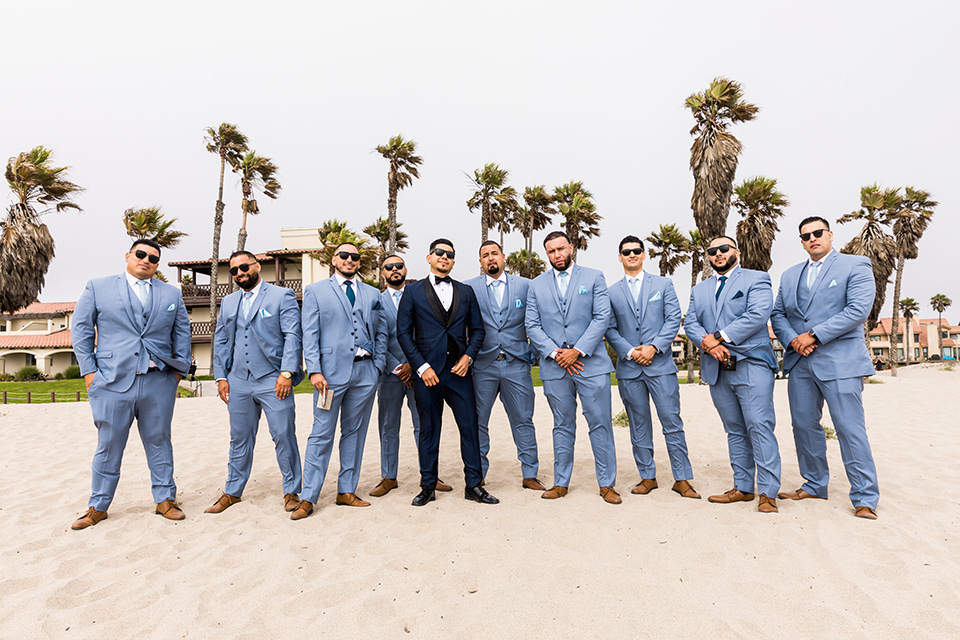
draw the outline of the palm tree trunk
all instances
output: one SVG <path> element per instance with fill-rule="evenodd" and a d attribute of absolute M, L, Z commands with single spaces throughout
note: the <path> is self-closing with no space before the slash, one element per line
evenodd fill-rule
<path fill-rule="evenodd" d="M 897 377 L 897 348 L 899 344 L 899 304 L 901 289 L 901 281 L 905 259 L 902 255 L 898 257 L 897 272 L 895 283 L 892 317 L 892 333 L 891 340 L 892 344 L 891 351 L 891 377 Z"/>
<path fill-rule="evenodd" d="M 938 323 L 937 327 L 938 347 L 938 357 L 942 359 L 942 337 L 941 333 L 942 317 L 942 312 L 938 310 Z"/>
<path fill-rule="evenodd" d="M 225 206 L 222 199 L 225 170 L 225 156 L 221 153 L 221 168 L 218 195 L 215 210 L 213 237 L 213 245 L 211 263 L 210 288 L 210 320 L 212 324 L 211 345 L 214 344 L 217 308 L 217 294 L 219 255 L 219 247 Z"/>
<path fill-rule="evenodd" d="M 911 362 L 910 340 L 912 336 L 912 316 L 905 314 L 904 319 L 905 323 L 904 334 L 904 338 L 906 362 L 908 366 Z"/>
<path fill-rule="evenodd" d="M 238 234 L 238 238 L 237 251 L 243 251 L 245 248 L 245 242 L 247 237 L 247 233 L 245 229 L 247 218 L 247 212 L 245 207 L 242 212 L 242 223 L 239 230 Z"/>
<path fill-rule="evenodd" d="M 397 231 L 396 209 L 397 207 L 397 194 L 398 190 L 396 185 L 391 178 L 392 172 L 388 176 L 389 189 L 388 192 L 388 219 L 389 231 L 388 254 L 396 253 Z"/>
<path fill-rule="evenodd" d="M 484 200 L 481 212 L 481 243 L 488 241 L 488 231 L 490 214 L 489 209 L 490 206 L 488 201 Z"/>
<path fill-rule="evenodd" d="M 526 277 L 531 278 L 532 276 L 532 229 L 530 233 L 525 239 L 525 243 L 527 252 L 527 268 Z"/>

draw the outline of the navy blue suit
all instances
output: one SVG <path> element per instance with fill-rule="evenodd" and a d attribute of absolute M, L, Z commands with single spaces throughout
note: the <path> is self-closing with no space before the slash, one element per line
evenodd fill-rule
<path fill-rule="evenodd" d="M 418 371 L 422 365 L 428 364 L 439 378 L 438 384 L 428 388 L 418 375 L 413 382 L 420 422 L 419 454 L 422 488 L 434 488 L 438 479 L 438 455 L 444 400 L 452 408 L 460 433 L 460 443 L 467 488 L 479 487 L 482 477 L 476 406 L 471 369 L 463 378 L 449 371 L 463 354 L 475 359 L 479 353 L 485 334 L 481 312 L 473 290 L 468 286 L 453 280 L 453 294 L 449 312 L 445 312 L 431 284 L 425 279 L 406 287 L 400 303 L 397 320 L 397 339 L 413 370 Z"/>

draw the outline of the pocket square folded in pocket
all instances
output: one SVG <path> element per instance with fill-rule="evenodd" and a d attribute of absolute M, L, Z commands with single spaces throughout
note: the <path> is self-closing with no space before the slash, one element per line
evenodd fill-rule
<path fill-rule="evenodd" d="M 523 304 L 521 300 L 517 299 L 515 303 L 516 308 L 522 308 L 523 306 Z"/>
<path fill-rule="evenodd" d="M 662 297 L 661 292 L 657 291 L 654 295 L 649 298 L 648 302 L 653 302 L 661 299 Z"/>
<path fill-rule="evenodd" d="M 372 308 L 372 310 L 378 310 L 382 308 L 382 306 L 380 300 L 376 300 Z"/>
<path fill-rule="evenodd" d="M 174 311 L 176 307 L 175 308 L 175 304 L 171 304 L 167 309 L 167 311 Z"/>
<path fill-rule="evenodd" d="M 738 290 L 738 292 L 731 298 L 733 299 L 737 299 L 743 297 L 744 295 L 742 291 L 743 290 Z"/>
<path fill-rule="evenodd" d="M 578 294 L 584 294 L 588 292 L 588 290 L 586 286 L 580 286 L 578 292 Z"/>
<path fill-rule="evenodd" d="M 262 309 L 261 308 L 260 313 L 261 318 L 265 318 L 272 317 L 273 313 L 272 315 L 267 309 Z"/>
<path fill-rule="evenodd" d="M 838 286 L 838 285 L 835 279 L 833 280 L 832 280 L 828 287 L 828 288 Z"/>

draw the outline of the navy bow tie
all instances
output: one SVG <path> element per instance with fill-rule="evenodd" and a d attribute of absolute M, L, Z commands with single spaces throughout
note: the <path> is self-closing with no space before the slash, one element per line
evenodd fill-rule
<path fill-rule="evenodd" d="M 445 276 L 436 276 L 435 274 L 435 284 L 439 284 L 443 282 L 451 283 L 452 285 L 452 279 L 449 275 Z"/>

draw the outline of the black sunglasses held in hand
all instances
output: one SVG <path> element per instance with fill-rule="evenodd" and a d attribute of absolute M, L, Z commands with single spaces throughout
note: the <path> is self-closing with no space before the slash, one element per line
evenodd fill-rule
<path fill-rule="evenodd" d="M 395 263 L 387 264 L 383 265 L 383 269 L 387 271 L 391 271 L 395 270 L 399 271 L 405 267 L 404 263 L 400 262 L 401 263 Z"/>
<path fill-rule="evenodd" d="M 359 261 L 361 257 L 359 253 L 353 252 L 341 251 L 336 254 L 341 260 L 345 260 L 349 259 L 355 262 Z"/>
<path fill-rule="evenodd" d="M 440 258 L 445 256 L 452 260 L 456 259 L 455 258 L 455 251 L 436 248 L 433 253 Z"/>
<path fill-rule="evenodd" d="M 800 236 L 801 240 L 805 242 L 810 240 L 811 235 L 816 238 L 821 238 L 826 231 L 829 231 L 826 229 L 821 229 L 823 228 L 812 231 L 813 232 L 801 233 Z"/>
<path fill-rule="evenodd" d="M 136 250 L 135 255 L 137 259 L 141 260 L 148 257 L 150 263 L 155 264 L 159 264 L 160 258 L 158 255 L 150 254 L 142 250 Z"/>
<path fill-rule="evenodd" d="M 247 272 L 254 263 L 245 263 L 239 265 L 235 267 L 230 268 L 229 272 L 231 276 L 235 276 L 238 274 L 238 270 L 243 272 Z"/>
<path fill-rule="evenodd" d="M 715 256 L 718 252 L 722 253 L 726 253 L 731 249 L 732 245 L 728 244 L 724 244 L 716 247 L 712 247 L 707 249 L 708 256 Z"/>
<path fill-rule="evenodd" d="M 620 251 L 620 254 L 625 257 L 629 256 L 631 253 L 638 256 L 644 253 L 644 249 L 640 248 L 634 248 L 632 249 L 624 249 Z"/>

